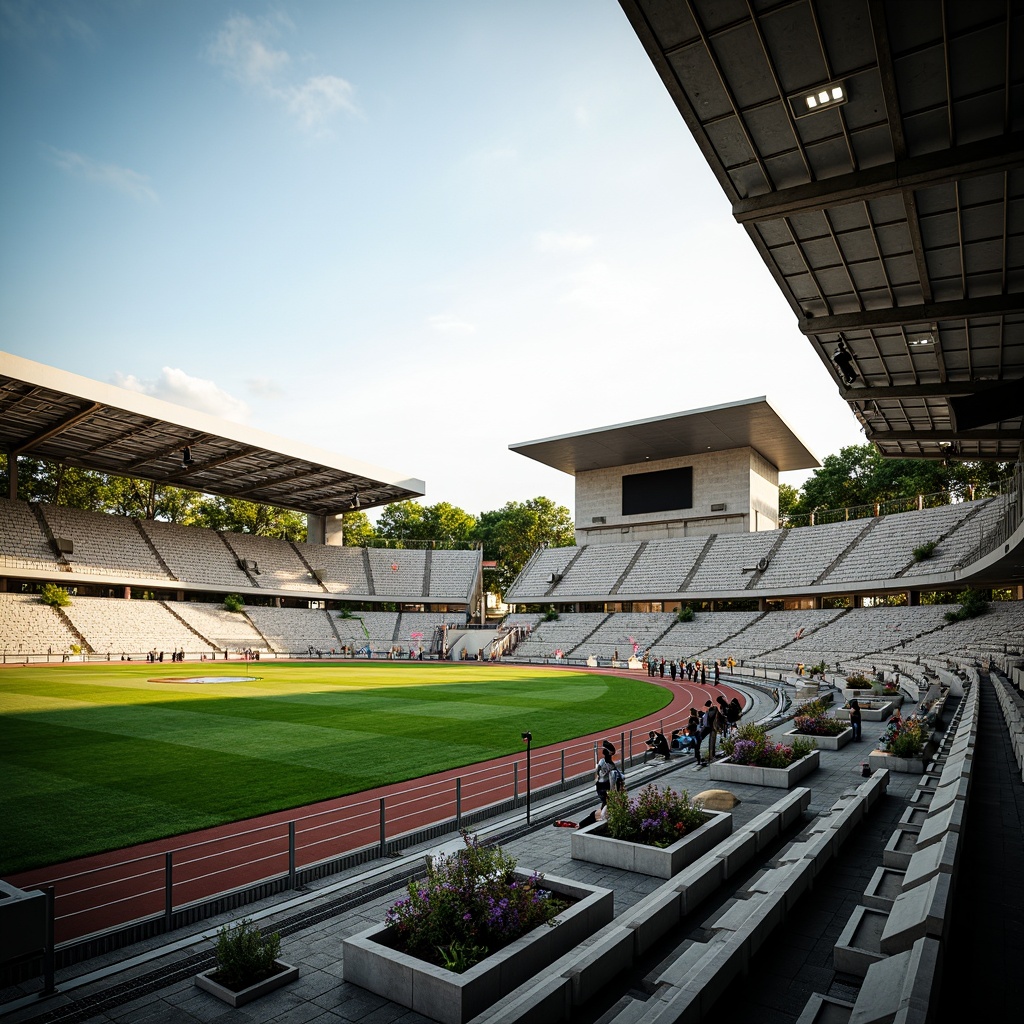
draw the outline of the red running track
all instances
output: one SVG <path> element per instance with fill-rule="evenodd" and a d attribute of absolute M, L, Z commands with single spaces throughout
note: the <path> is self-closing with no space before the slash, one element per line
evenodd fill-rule
<path fill-rule="evenodd" d="M 384 833 L 387 841 L 456 817 L 457 800 L 463 814 L 502 803 L 525 791 L 525 752 L 298 808 L 291 809 L 8 876 L 5 880 L 22 889 L 55 887 L 55 939 L 59 943 L 165 914 L 167 891 L 167 855 L 171 853 L 171 901 L 174 908 L 289 874 L 289 825 L 294 822 L 295 870 L 381 843 L 381 805 L 384 800 Z M 705 701 L 723 693 L 728 698 L 741 695 L 730 686 L 671 681 L 655 677 L 652 681 L 672 691 L 673 702 L 656 714 L 566 743 L 534 748 L 531 753 L 531 790 L 593 773 L 595 744 L 608 737 L 620 748 L 619 735 L 625 734 L 625 748 L 616 755 L 628 759 L 645 751 L 644 742 L 650 729 L 665 731 L 683 724 L 692 706 L 703 710 Z M 635 677 L 635 671 L 600 669 L 602 674 Z M 561 671 L 593 671 L 564 666 Z"/>

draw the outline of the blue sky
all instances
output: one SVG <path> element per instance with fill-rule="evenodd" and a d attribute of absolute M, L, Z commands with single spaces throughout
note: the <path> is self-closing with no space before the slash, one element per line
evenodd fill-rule
<path fill-rule="evenodd" d="M 0 0 L 0 348 L 106 382 L 121 384 L 427 480 L 426 502 L 451 501 L 474 513 L 543 493 L 572 506 L 572 479 L 507 451 L 509 443 L 766 394 L 819 457 L 864 439 L 745 234 L 615 0 L 522 0 L 230 3 L 213 0 Z"/>

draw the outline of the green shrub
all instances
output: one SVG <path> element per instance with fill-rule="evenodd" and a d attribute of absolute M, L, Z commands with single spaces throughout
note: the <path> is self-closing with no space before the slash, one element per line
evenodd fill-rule
<path fill-rule="evenodd" d="M 915 563 L 918 563 L 930 559 L 937 546 L 937 542 L 933 541 L 929 541 L 913 549 L 912 556 Z"/>
<path fill-rule="evenodd" d="M 849 688 L 860 689 L 871 689 L 873 685 L 871 681 L 865 676 L 860 674 L 857 674 L 846 677 L 846 682 Z"/>
<path fill-rule="evenodd" d="M 887 725 L 885 733 L 879 739 L 880 748 L 897 757 L 910 758 L 921 756 L 927 737 L 926 725 L 919 717 L 911 715 L 904 719 L 895 714 Z"/>
<path fill-rule="evenodd" d="M 552 605 L 544 614 L 543 621 L 547 622 L 552 621 L 557 621 L 559 618 L 559 613 Z"/>
<path fill-rule="evenodd" d="M 648 784 L 632 798 L 624 790 L 613 790 L 608 794 L 606 817 L 608 832 L 611 838 L 663 848 L 667 847 L 701 826 L 707 819 L 701 801 L 692 802 L 686 791 L 678 792 L 670 788 L 663 790 Z"/>
<path fill-rule="evenodd" d="M 72 601 L 66 589 L 55 584 L 51 583 L 45 583 L 40 591 L 40 600 L 45 604 L 52 607 L 66 607 L 71 605 Z"/>
<path fill-rule="evenodd" d="M 567 905 L 539 886 L 543 876 L 534 873 L 528 880 L 514 873 L 517 861 L 497 846 L 485 847 L 474 837 L 463 831 L 465 848 L 450 856 L 435 858 L 428 867 L 426 878 L 414 879 L 408 883 L 407 896 L 388 909 L 385 919 L 398 950 L 454 971 L 463 971 L 541 924 L 549 923 Z"/>
<path fill-rule="evenodd" d="M 947 611 L 944 616 L 948 622 L 962 621 L 978 617 L 986 613 L 988 609 L 988 603 L 978 591 L 968 588 L 958 594 L 960 608 L 954 611 Z"/>
<path fill-rule="evenodd" d="M 776 743 L 770 739 L 766 728 L 756 723 L 748 723 L 740 726 L 736 736 L 727 738 L 722 742 L 722 748 L 735 764 L 777 768 L 785 768 L 809 754 L 817 746 L 811 738 L 797 737 L 792 744 Z"/>
<path fill-rule="evenodd" d="M 688 606 L 682 606 L 677 613 L 677 620 L 680 622 L 691 622 L 694 620 L 695 614 L 692 607 Z"/>
<path fill-rule="evenodd" d="M 224 600 L 224 608 L 230 612 L 238 613 L 242 611 L 245 605 L 243 598 L 237 594 L 228 594 Z"/>
<path fill-rule="evenodd" d="M 218 933 L 216 945 L 217 969 L 215 980 L 233 990 L 238 991 L 275 974 L 277 970 L 275 962 L 280 952 L 280 936 L 278 932 L 265 937 L 249 919 L 243 919 L 233 927 L 225 926 Z"/>

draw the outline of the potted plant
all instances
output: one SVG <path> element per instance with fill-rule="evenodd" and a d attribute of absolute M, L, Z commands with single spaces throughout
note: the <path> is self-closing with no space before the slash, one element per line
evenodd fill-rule
<path fill-rule="evenodd" d="M 391 907 L 383 921 L 343 941 L 344 979 L 445 1024 L 463 1024 L 571 949 L 613 918 L 612 890 L 518 870 L 516 860 L 497 847 L 486 847 L 464 832 L 464 848 L 453 854 L 428 861 L 426 876 L 411 880 L 405 897 Z"/>
<path fill-rule="evenodd" d="M 197 976 L 195 980 L 197 986 L 236 1008 L 243 1005 L 296 979 L 300 968 L 278 960 L 280 949 L 280 935 L 276 932 L 265 937 L 249 919 L 243 919 L 232 927 L 225 926 L 219 931 L 215 949 L 217 961 L 216 967 Z"/>
<path fill-rule="evenodd" d="M 893 771 L 917 773 L 923 772 L 931 753 L 930 730 L 925 720 L 914 714 L 904 718 L 896 712 L 887 724 L 885 732 L 879 737 L 879 747 L 869 755 L 869 763 L 872 770 L 883 767 Z"/>
<path fill-rule="evenodd" d="M 665 878 L 669 878 L 706 853 L 732 833 L 732 815 L 724 812 L 706 811 L 700 801 L 691 801 L 688 793 L 647 785 L 632 797 L 622 790 L 613 790 L 609 793 L 605 819 L 573 832 L 571 838 L 571 858 Z"/>
<path fill-rule="evenodd" d="M 822 697 L 797 708 L 793 719 L 794 729 L 784 734 L 788 737 L 813 736 L 819 749 L 838 750 L 845 746 L 852 738 L 852 729 L 848 722 L 827 715 L 828 702 Z"/>
<path fill-rule="evenodd" d="M 796 737 L 791 744 L 777 743 L 771 740 L 765 727 L 755 723 L 740 725 L 737 735 L 723 740 L 722 748 L 727 756 L 726 761 L 713 761 L 709 767 L 709 775 L 712 780 L 788 789 L 819 767 L 819 755 L 814 738 Z"/>

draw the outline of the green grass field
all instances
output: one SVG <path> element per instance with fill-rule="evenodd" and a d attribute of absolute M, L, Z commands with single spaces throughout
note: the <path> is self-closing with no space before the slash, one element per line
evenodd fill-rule
<path fill-rule="evenodd" d="M 238 662 L 202 665 L 96 665 L 0 670 L 0 875 L 313 802 L 522 751 L 521 731 L 531 730 L 536 748 L 612 727 L 658 711 L 670 701 L 670 693 L 643 680 L 523 667 L 400 663 L 287 664 Z M 262 676 L 258 682 L 203 684 L 149 682 L 151 678 L 203 675 Z"/>

